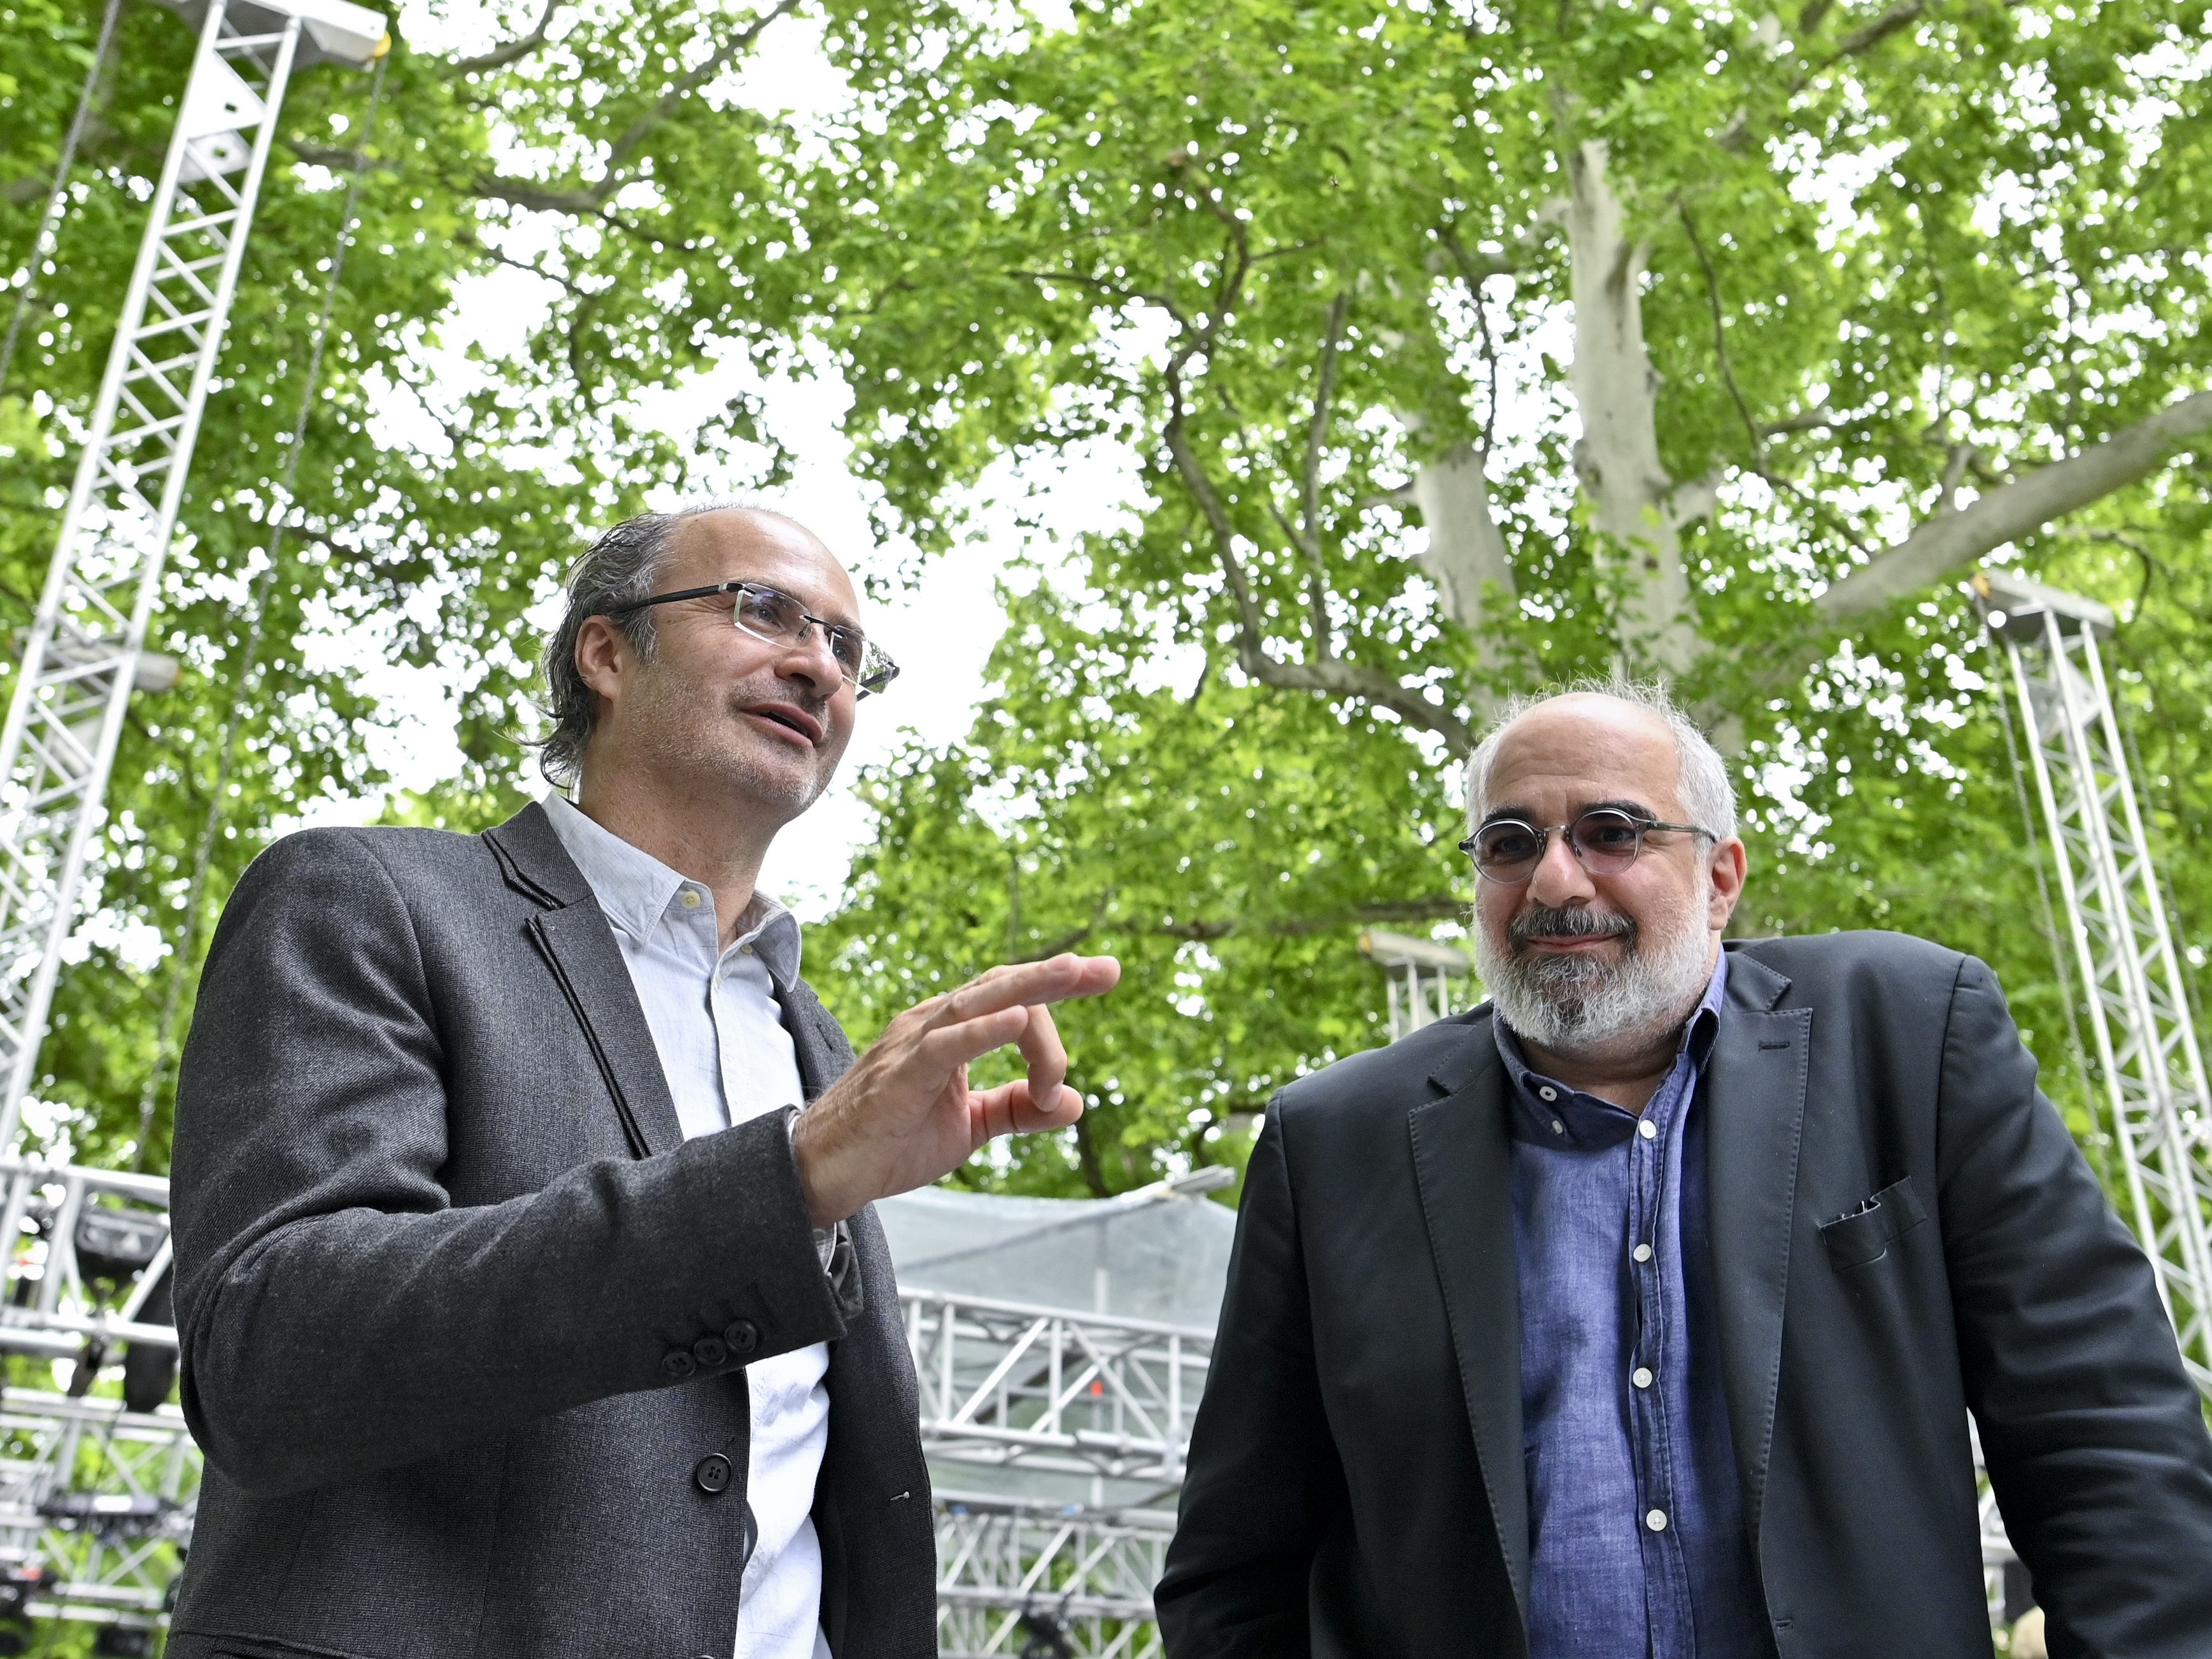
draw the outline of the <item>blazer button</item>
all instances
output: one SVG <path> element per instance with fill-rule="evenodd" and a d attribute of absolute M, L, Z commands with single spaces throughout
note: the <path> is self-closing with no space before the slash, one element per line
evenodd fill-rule
<path fill-rule="evenodd" d="M 748 1319 L 738 1318 L 725 1328 L 721 1338 L 731 1354 L 742 1358 L 754 1353 L 759 1344 L 759 1334 L 757 1326 Z"/>
<path fill-rule="evenodd" d="M 728 1359 L 728 1351 L 722 1339 L 709 1335 L 692 1344 L 691 1352 L 700 1367 L 710 1370 L 722 1366 Z"/>
<path fill-rule="evenodd" d="M 690 1377 L 697 1370 L 697 1363 L 690 1352 L 682 1349 L 672 1349 L 665 1355 L 661 1365 L 664 1375 L 672 1380 L 679 1381 Z"/>
<path fill-rule="evenodd" d="M 710 1495 L 717 1495 L 727 1489 L 732 1481 L 733 1468 L 731 1461 L 720 1452 L 710 1455 L 700 1461 L 694 1471 L 694 1482 L 703 1492 Z"/>

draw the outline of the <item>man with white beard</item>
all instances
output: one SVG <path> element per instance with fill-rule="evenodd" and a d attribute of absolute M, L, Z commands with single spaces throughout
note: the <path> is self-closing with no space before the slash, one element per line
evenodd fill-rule
<path fill-rule="evenodd" d="M 1518 704 L 1486 736 L 1468 766 L 1478 964 L 1492 1002 L 1298 1081 L 1272 1102 L 1249 1168 L 1227 1295 L 1158 1608 L 1170 1659 L 1468 1655 L 1556 1659 L 1715 1659 L 1989 1655 L 1969 1417 L 2057 1654 L 2202 1659 L 2212 1632 L 2212 1445 L 2150 1271 L 2045 1097 L 1989 969 L 1972 957 L 1897 934 L 1722 942 L 1747 872 L 1727 765 L 1658 690 L 1616 684 Z"/>

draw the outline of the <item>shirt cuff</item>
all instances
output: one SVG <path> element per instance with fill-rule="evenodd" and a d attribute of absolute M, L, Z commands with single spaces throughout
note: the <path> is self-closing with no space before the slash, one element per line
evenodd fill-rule
<path fill-rule="evenodd" d="M 844 1237 L 845 1224 L 842 1222 L 827 1226 L 816 1226 L 811 1230 L 817 1255 L 825 1274 L 830 1274 L 834 1284 L 837 1276 L 832 1271 L 840 1242 Z M 794 1109 L 786 1120 L 787 1137 L 794 1136 L 799 1111 Z"/>

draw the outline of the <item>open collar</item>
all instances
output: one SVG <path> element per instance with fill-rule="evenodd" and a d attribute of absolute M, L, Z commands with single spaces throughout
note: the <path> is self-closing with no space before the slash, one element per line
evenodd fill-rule
<path fill-rule="evenodd" d="M 652 937 L 689 889 L 711 906 L 712 890 L 612 833 L 556 793 L 541 803 L 547 819 L 613 927 L 641 944 Z M 772 897 L 757 892 L 731 948 L 750 944 L 781 994 L 788 993 L 799 979 L 802 944 L 799 922 L 787 908 Z"/>

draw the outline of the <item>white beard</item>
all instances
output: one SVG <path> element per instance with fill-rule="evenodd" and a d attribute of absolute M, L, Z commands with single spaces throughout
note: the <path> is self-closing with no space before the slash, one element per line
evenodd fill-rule
<path fill-rule="evenodd" d="M 1516 1035 L 1543 1048 L 1569 1055 L 1602 1051 L 1626 1039 L 1650 1039 L 1682 1019 L 1711 977 L 1710 935 L 1701 904 L 1692 902 L 1680 916 L 1656 918 L 1652 927 L 1638 927 L 1615 915 L 1595 916 L 1587 912 L 1546 912 L 1550 921 L 1580 914 L 1595 924 L 1583 931 L 1625 936 L 1624 954 L 1617 963 L 1587 955 L 1531 955 L 1512 940 L 1495 941 L 1491 928 L 1477 928 L 1477 969 L 1500 1015 Z"/>

